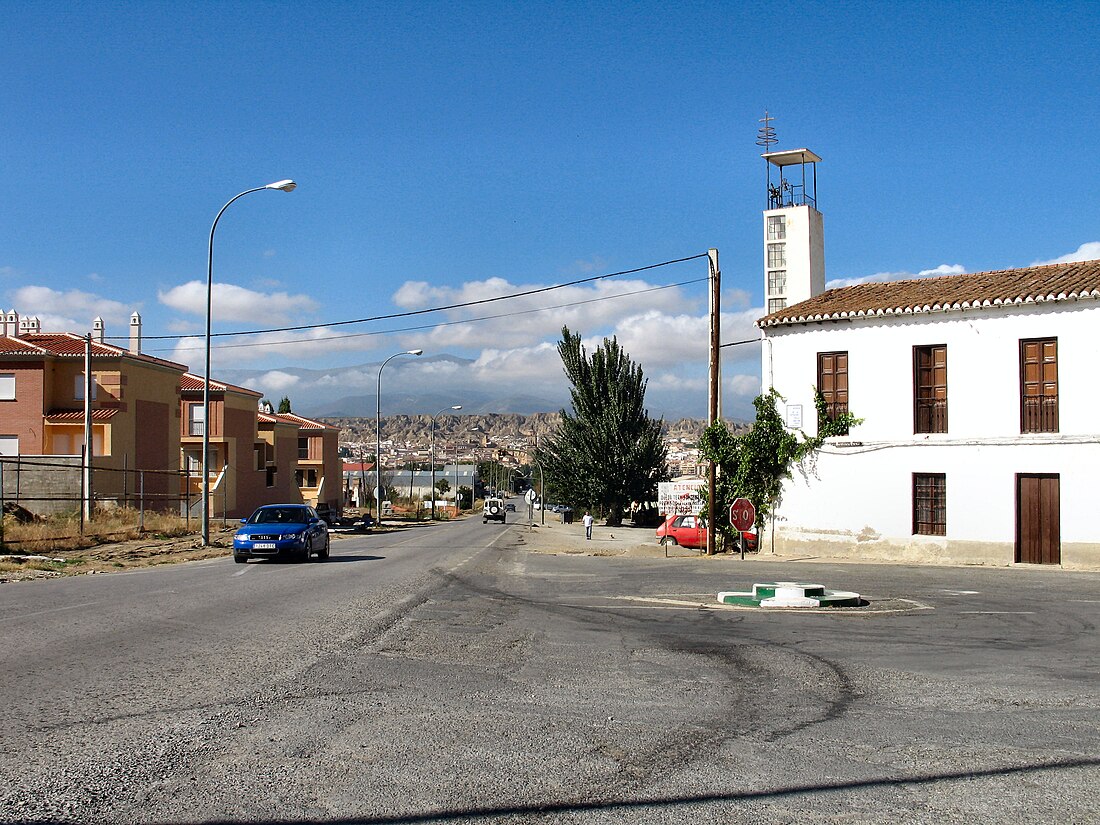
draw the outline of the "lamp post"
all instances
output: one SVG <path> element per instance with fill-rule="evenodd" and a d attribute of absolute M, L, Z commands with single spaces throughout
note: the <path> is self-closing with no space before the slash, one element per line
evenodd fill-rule
<path fill-rule="evenodd" d="M 222 215 L 231 204 L 245 195 L 266 190 L 294 191 L 297 183 L 288 179 L 243 191 L 229 200 L 217 214 L 210 231 L 208 249 L 208 265 L 205 337 L 205 361 L 203 399 L 202 491 L 201 542 L 203 546 L 209 545 L 209 469 L 210 397 L 211 345 L 212 309 L 212 286 L 213 247 L 215 231 Z"/>
<path fill-rule="evenodd" d="M 390 356 L 383 361 L 379 369 L 377 380 L 376 407 L 376 451 L 375 458 L 376 480 L 375 498 L 376 504 L 375 523 L 380 526 L 382 522 L 381 501 L 381 466 L 380 443 L 380 400 L 382 371 L 387 363 L 394 358 L 405 355 L 420 356 L 424 350 L 416 349 L 397 353 Z"/>
<path fill-rule="evenodd" d="M 436 420 L 438 416 L 448 409 L 455 411 L 461 410 L 463 405 L 453 405 L 448 408 L 444 408 L 440 410 L 432 417 L 431 426 L 431 450 L 430 448 L 431 456 L 431 520 L 435 521 L 435 470 L 436 466 L 435 443 L 435 430 Z"/>

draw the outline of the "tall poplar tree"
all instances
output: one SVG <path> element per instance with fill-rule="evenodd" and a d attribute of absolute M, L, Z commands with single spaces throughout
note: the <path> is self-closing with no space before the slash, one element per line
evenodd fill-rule
<path fill-rule="evenodd" d="M 643 372 L 620 347 L 615 338 L 606 339 L 590 357 L 581 343 L 581 336 L 564 327 L 558 349 L 566 375 L 571 384 L 572 414 L 562 409 L 560 426 L 538 450 L 552 496 L 576 506 L 599 507 L 606 512 L 608 525 L 619 526 L 630 502 L 652 501 L 656 498 L 657 482 L 667 478 L 667 452 L 661 437 L 662 421 L 650 419 L 644 405 L 646 382 Z"/>

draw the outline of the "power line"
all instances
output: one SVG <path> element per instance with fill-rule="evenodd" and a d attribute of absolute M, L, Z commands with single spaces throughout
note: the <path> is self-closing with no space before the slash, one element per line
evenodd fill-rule
<path fill-rule="evenodd" d="M 764 340 L 761 338 L 749 338 L 743 341 L 731 341 L 726 344 L 718 344 L 718 348 L 719 350 L 723 348 L 723 346 L 737 346 L 743 343 L 759 343 Z"/>
<path fill-rule="evenodd" d="M 244 331 L 212 333 L 211 337 L 226 337 L 309 330 L 395 319 L 463 308 L 533 295 L 619 276 L 631 274 L 707 257 L 706 253 L 695 255 L 639 267 L 524 291 L 501 296 L 443 306 L 357 319 L 353 319 L 324 323 Z M 195 336 L 186 335 L 142 336 L 146 340 L 179 340 Z M 128 336 L 109 336 L 104 340 L 128 340 Z"/>
<path fill-rule="evenodd" d="M 379 330 L 306 340 L 300 339 L 290 339 L 279 341 L 266 340 L 261 342 L 220 345 L 214 348 L 221 350 L 243 348 L 277 346 L 286 344 L 319 343 L 380 335 L 384 335 L 472 323 L 549 311 L 639 295 L 707 281 L 707 276 L 645 289 L 554 305 L 472 318 L 384 330 Z M 193 351 L 203 349 L 202 345 L 193 347 L 181 347 L 149 350 L 154 352 L 175 351 Z M 262 334 L 258 332 L 250 334 Z"/>

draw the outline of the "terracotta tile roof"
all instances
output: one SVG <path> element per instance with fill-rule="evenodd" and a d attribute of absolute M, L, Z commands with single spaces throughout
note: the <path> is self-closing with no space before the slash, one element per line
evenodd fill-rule
<path fill-rule="evenodd" d="M 755 325 L 762 328 L 793 324 L 862 317 L 985 309 L 1027 304 L 1081 300 L 1100 300 L 1100 260 L 1028 267 L 1016 269 L 877 283 L 868 283 L 828 290 L 815 297 L 770 314 L 758 320 Z"/>
<path fill-rule="evenodd" d="M 292 413 L 281 413 L 277 415 L 279 419 L 287 422 L 297 424 L 300 429 L 311 430 L 337 429 L 339 428 L 331 428 L 321 422 L 316 421 L 302 417 Z"/>
<path fill-rule="evenodd" d="M 85 353 L 86 337 L 73 333 L 27 333 L 18 337 L 0 336 L 0 355 L 31 355 L 36 354 L 60 357 L 83 357 Z M 117 358 L 131 358 L 172 368 L 182 371 L 187 370 L 185 365 L 142 354 L 133 355 L 128 349 L 92 340 L 91 353 L 94 358 L 112 357 Z"/>
<path fill-rule="evenodd" d="M 217 392 L 233 391 L 250 395 L 261 398 L 263 394 L 248 388 L 237 386 L 211 379 L 210 384 L 211 390 Z M 201 392 L 204 388 L 204 378 L 190 373 L 185 373 L 181 378 L 181 391 L 185 392 L 192 391 L 196 391 Z"/>

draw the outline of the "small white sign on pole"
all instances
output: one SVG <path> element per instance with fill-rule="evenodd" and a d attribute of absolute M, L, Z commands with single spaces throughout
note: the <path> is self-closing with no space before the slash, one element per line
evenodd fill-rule
<path fill-rule="evenodd" d="M 663 516 L 699 514 L 704 505 L 704 500 L 701 492 L 706 482 L 701 479 L 697 480 L 672 482 L 658 482 L 658 510 Z"/>

